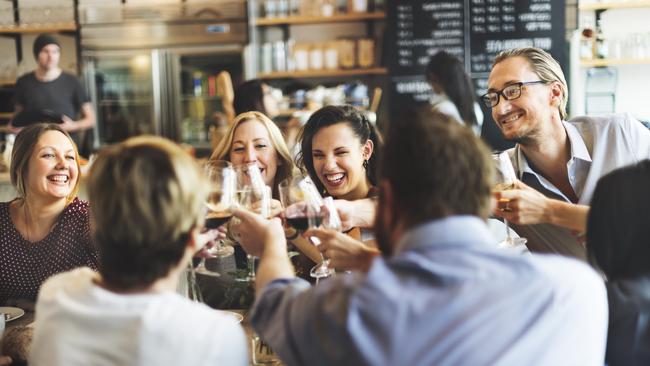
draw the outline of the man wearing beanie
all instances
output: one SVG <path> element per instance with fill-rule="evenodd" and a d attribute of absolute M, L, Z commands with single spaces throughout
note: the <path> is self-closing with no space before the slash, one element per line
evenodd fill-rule
<path fill-rule="evenodd" d="M 63 129 L 71 133 L 79 145 L 79 137 L 77 133 L 93 127 L 95 123 L 95 115 L 91 103 L 80 82 L 75 76 L 63 71 L 59 66 L 61 48 L 56 38 L 48 34 L 40 34 L 34 42 L 33 51 L 37 64 L 37 69 L 24 75 L 17 80 L 15 92 L 15 116 L 11 123 L 12 129 L 17 131 L 30 124 L 41 122 L 60 122 Z"/>

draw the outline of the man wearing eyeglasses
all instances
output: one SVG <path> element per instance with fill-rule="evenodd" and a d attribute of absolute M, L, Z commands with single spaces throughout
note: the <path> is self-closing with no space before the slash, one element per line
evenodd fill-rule
<path fill-rule="evenodd" d="M 495 59 L 488 81 L 489 91 L 481 97 L 483 103 L 492 110 L 492 115 L 505 138 L 516 143 L 515 147 L 509 151 L 511 159 L 519 180 L 513 189 L 494 194 L 498 203 L 493 213 L 511 222 L 518 233 L 528 239 L 527 246 L 534 251 L 559 253 L 585 259 L 585 250 L 581 239 L 586 227 L 586 219 L 593 191 L 599 178 L 614 169 L 650 158 L 650 132 L 639 122 L 627 114 L 617 114 L 595 117 L 579 117 L 566 121 L 566 108 L 568 96 L 568 88 L 560 65 L 546 52 L 537 48 L 519 48 L 502 52 Z"/>

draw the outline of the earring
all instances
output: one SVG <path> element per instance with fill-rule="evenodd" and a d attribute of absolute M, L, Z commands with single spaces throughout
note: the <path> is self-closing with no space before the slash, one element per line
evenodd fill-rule
<path fill-rule="evenodd" d="M 363 168 L 367 170 L 368 168 L 368 159 L 365 159 L 363 162 Z"/>

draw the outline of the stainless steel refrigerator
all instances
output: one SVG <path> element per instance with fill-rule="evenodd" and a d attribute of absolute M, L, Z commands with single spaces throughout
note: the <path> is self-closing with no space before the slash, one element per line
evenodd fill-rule
<path fill-rule="evenodd" d="M 121 141 L 131 136 L 143 134 L 156 134 L 193 146 L 198 156 L 210 154 L 210 131 L 224 122 L 222 103 L 216 75 L 227 70 L 236 85 L 244 76 L 244 47 L 247 40 L 246 2 L 231 2 L 186 3 L 163 6 L 158 9 L 127 7 L 125 3 L 108 8 L 113 12 L 96 8 L 81 9 L 81 45 L 84 77 L 98 117 L 94 146 Z M 116 19 L 116 9 L 120 10 L 120 20 Z"/>

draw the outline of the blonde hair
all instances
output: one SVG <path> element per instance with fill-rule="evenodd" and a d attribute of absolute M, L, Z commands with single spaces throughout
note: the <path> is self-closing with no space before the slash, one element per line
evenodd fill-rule
<path fill-rule="evenodd" d="M 68 133 L 62 129 L 59 125 L 55 124 L 38 123 L 24 128 L 18 133 L 14 142 L 11 158 L 10 171 L 10 180 L 18 195 L 18 197 L 24 200 L 27 196 L 26 183 L 29 163 L 34 150 L 42 135 L 49 131 L 56 131 L 61 133 L 69 140 L 73 147 L 77 169 L 77 178 L 74 187 L 66 199 L 69 204 L 77 195 L 81 173 L 80 166 L 80 158 L 76 145 Z"/>
<path fill-rule="evenodd" d="M 509 58 L 516 57 L 524 57 L 529 63 L 534 72 L 539 76 L 540 80 L 546 83 L 559 82 L 562 96 L 558 109 L 562 120 L 567 118 L 566 108 L 568 101 L 568 87 L 562 70 L 558 62 L 548 53 L 540 48 L 530 47 L 523 47 L 502 51 L 496 56 L 493 63 L 493 67 L 497 64 Z"/>
<path fill-rule="evenodd" d="M 233 143 L 235 130 L 243 123 L 250 121 L 258 121 L 264 125 L 268 132 L 272 145 L 276 151 L 279 160 L 278 169 L 274 178 L 274 185 L 273 189 L 274 197 L 278 197 L 277 185 L 281 181 L 292 176 L 298 172 L 285 141 L 282 133 L 274 122 L 263 113 L 255 111 L 248 111 L 240 114 L 236 117 L 226 133 L 217 146 L 211 156 L 211 159 L 227 160 L 230 161 L 230 153 Z"/>
<path fill-rule="evenodd" d="M 163 138 L 151 136 L 141 136 L 129 139 L 122 143 L 108 147 L 101 151 L 93 165 L 88 180 L 88 191 L 92 209 L 91 215 L 100 254 L 100 271 L 107 282 L 120 288 L 133 288 L 145 286 L 166 275 L 182 258 L 193 229 L 202 227 L 202 209 L 208 192 L 206 179 L 195 160 L 179 146 Z"/>

